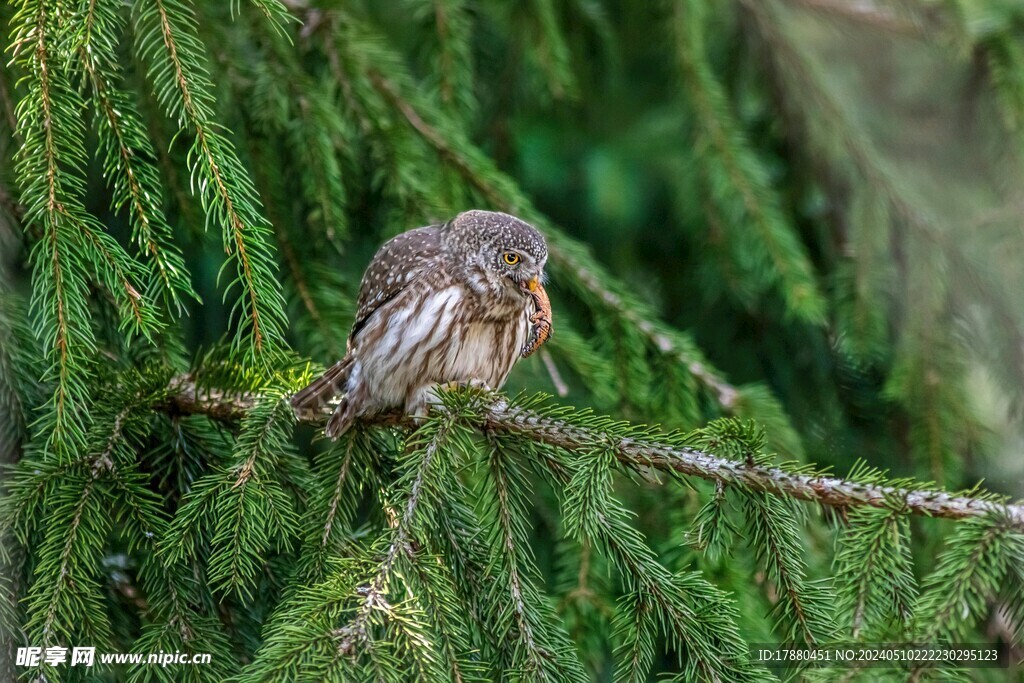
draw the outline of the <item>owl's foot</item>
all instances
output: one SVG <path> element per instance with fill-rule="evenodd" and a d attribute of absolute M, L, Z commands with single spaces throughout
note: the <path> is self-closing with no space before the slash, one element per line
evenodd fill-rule
<path fill-rule="evenodd" d="M 454 381 L 427 385 L 417 390 L 406 404 L 406 414 L 413 418 L 419 424 L 427 415 L 431 405 L 441 405 L 443 402 L 440 396 L 440 392 L 469 388 L 484 392 L 491 392 L 492 388 L 484 381 L 479 379 L 473 379 L 466 381 Z"/>
<path fill-rule="evenodd" d="M 482 391 L 492 391 L 491 387 L 483 380 L 474 378 L 468 381 L 450 382 L 444 384 L 440 386 L 447 390 L 454 390 L 464 388 L 470 388 Z"/>
<path fill-rule="evenodd" d="M 483 380 L 477 379 L 471 379 L 467 381 L 453 381 L 432 385 L 428 388 L 429 400 L 430 403 L 441 403 L 440 394 L 439 392 L 444 391 L 452 392 L 462 389 L 470 389 L 479 392 L 490 392 L 494 390 Z"/>

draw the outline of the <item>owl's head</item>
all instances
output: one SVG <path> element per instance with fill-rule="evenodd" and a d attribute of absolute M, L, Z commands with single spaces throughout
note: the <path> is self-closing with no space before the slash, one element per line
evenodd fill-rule
<path fill-rule="evenodd" d="M 545 239 L 536 229 L 518 218 L 505 213 L 472 210 L 461 213 L 448 223 L 445 230 L 445 241 L 455 266 L 463 270 L 471 280 L 486 279 L 475 284 L 492 289 L 499 287 L 511 293 L 520 293 L 534 288 L 544 280 L 544 269 L 548 255 Z"/>

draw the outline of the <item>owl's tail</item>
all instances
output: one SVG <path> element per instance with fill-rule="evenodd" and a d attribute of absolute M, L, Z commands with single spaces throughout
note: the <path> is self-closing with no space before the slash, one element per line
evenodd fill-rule
<path fill-rule="evenodd" d="M 351 356 L 347 356 L 330 368 L 320 377 L 294 395 L 291 400 L 291 405 L 298 418 L 311 418 L 321 415 L 328 404 L 336 397 L 348 393 L 348 386 L 354 360 Z M 326 432 L 328 437 L 336 438 L 348 428 L 355 417 L 349 397 L 345 395 L 328 422 Z"/>

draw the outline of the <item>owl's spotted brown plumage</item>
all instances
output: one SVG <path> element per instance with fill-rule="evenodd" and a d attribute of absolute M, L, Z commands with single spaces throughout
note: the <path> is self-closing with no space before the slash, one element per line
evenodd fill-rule
<path fill-rule="evenodd" d="M 354 323 L 349 336 L 346 356 L 291 400 L 297 414 L 318 413 L 334 396 L 343 395 L 325 431 L 332 439 L 345 432 L 356 418 L 401 407 L 410 415 L 423 415 L 435 387 L 451 383 L 475 383 L 498 389 L 520 356 L 530 354 L 550 334 L 550 311 L 536 312 L 536 305 L 548 302 L 541 284 L 548 251 L 543 237 L 536 229 L 509 214 L 468 210 L 445 224 L 414 229 L 396 236 L 381 247 L 363 275 Z M 536 324 L 538 333 L 528 342 L 531 324 Z"/>

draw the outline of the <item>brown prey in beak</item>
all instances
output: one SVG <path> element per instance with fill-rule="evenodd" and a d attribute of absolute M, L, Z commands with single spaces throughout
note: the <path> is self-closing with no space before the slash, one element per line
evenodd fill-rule
<path fill-rule="evenodd" d="M 537 277 L 522 284 L 523 288 L 532 296 L 536 310 L 529 319 L 533 326 L 528 339 L 521 352 L 521 357 L 526 358 L 532 354 L 549 339 L 552 333 L 552 311 L 549 297 Z"/>

